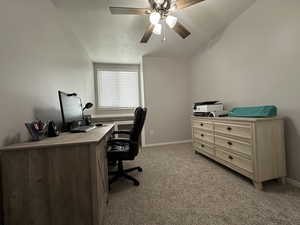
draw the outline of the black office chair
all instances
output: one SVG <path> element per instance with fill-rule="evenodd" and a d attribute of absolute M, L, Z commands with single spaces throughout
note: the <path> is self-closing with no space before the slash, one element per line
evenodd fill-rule
<path fill-rule="evenodd" d="M 118 170 L 113 172 L 109 172 L 109 175 L 114 175 L 109 181 L 109 186 L 119 178 L 123 177 L 130 180 L 134 182 L 134 185 L 139 186 L 139 181 L 126 173 L 137 170 L 142 173 L 142 167 L 136 167 L 128 169 L 123 169 L 123 160 L 134 160 L 138 154 L 140 145 L 140 139 L 142 128 L 143 128 L 147 112 L 147 108 L 138 107 L 135 111 L 135 115 L 133 127 L 130 131 L 114 131 L 111 138 L 108 142 L 108 153 L 107 151 L 108 160 L 113 162 L 117 162 Z M 127 138 L 115 138 L 115 134 L 124 134 L 130 136 Z"/>

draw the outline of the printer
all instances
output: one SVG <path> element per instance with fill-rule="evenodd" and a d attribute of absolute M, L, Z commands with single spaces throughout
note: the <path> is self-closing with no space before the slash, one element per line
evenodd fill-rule
<path fill-rule="evenodd" d="M 196 116 L 210 117 L 214 117 L 227 116 L 228 112 L 224 111 L 224 107 L 223 104 L 218 101 L 207 101 L 203 102 L 198 102 L 194 103 L 193 111 L 193 115 Z"/>

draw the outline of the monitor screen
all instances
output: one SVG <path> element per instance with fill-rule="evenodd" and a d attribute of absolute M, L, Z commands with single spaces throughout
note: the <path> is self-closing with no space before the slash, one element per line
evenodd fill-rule
<path fill-rule="evenodd" d="M 83 120 L 83 115 L 81 99 L 75 94 L 69 94 L 59 91 L 59 95 L 61 111 L 62 115 L 63 125 L 64 125 L 77 121 Z"/>

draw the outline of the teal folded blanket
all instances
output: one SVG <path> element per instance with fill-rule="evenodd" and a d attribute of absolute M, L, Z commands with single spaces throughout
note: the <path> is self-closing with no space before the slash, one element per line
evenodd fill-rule
<path fill-rule="evenodd" d="M 238 107 L 234 108 L 229 112 L 228 116 L 231 117 L 272 117 L 277 116 L 277 107 L 272 105 L 270 106 L 266 106 L 248 107 Z"/>

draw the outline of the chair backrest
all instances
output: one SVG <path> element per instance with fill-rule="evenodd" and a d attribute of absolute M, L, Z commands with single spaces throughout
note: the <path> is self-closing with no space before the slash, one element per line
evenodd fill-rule
<path fill-rule="evenodd" d="M 139 150 L 139 143 L 141 134 L 144 124 L 146 117 L 147 112 L 147 108 L 137 107 L 135 110 L 134 117 L 134 121 L 133 126 L 130 132 L 130 140 L 135 143 L 130 146 L 130 152 L 135 156 L 138 154 Z"/>

